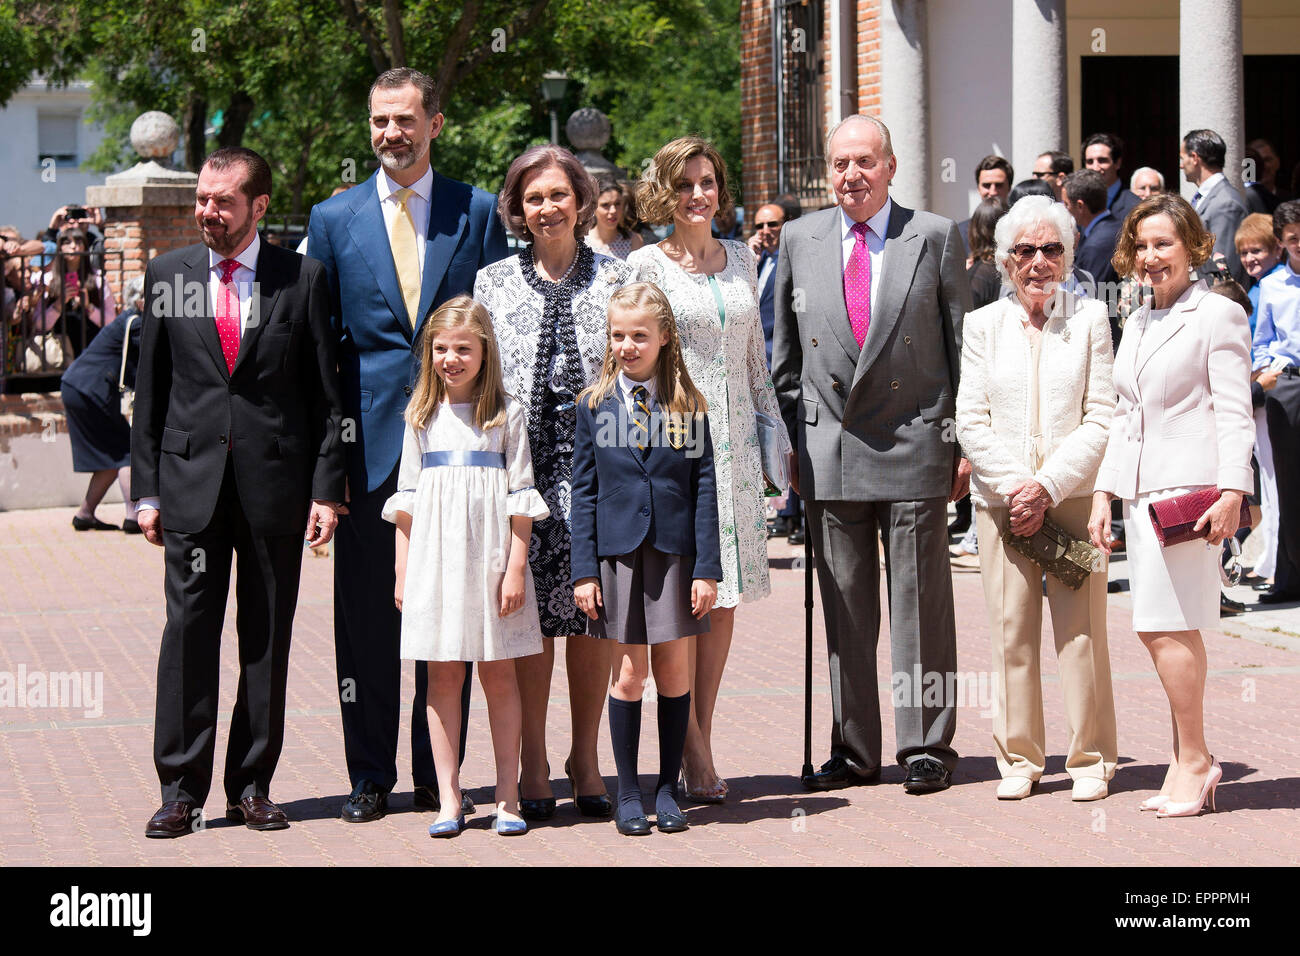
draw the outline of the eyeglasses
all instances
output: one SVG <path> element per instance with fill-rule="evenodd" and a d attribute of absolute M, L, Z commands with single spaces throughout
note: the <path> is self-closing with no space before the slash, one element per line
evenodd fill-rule
<path fill-rule="evenodd" d="M 1035 178 L 1041 179 L 1052 178 L 1055 174 L 1050 170 L 1045 171 L 1033 171 L 1032 174 Z"/>
<path fill-rule="evenodd" d="M 1028 262 L 1035 258 L 1037 253 L 1041 252 L 1045 258 L 1052 261 L 1060 259 L 1064 253 L 1064 245 L 1058 241 L 1037 246 L 1027 243 L 1015 245 L 1011 250 L 1013 255 L 1021 262 Z"/>
<path fill-rule="evenodd" d="M 783 221 L 755 222 L 755 227 L 756 231 L 767 229 L 778 229 L 783 225 Z"/>

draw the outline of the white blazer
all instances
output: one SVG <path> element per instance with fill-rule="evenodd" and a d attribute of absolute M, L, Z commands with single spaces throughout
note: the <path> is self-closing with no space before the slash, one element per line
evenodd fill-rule
<path fill-rule="evenodd" d="M 1204 485 L 1250 493 L 1254 485 L 1250 462 L 1255 434 L 1250 392 L 1250 334 L 1246 314 L 1240 306 L 1225 297 L 1210 292 L 1204 281 L 1192 284 L 1162 319 L 1150 321 L 1150 304 L 1143 305 L 1127 322 L 1114 365 L 1114 377 L 1119 399 L 1095 488 L 1128 500 L 1163 489 Z M 1148 335 L 1155 338 L 1142 349 L 1143 360 L 1138 363 L 1139 343 Z"/>
<path fill-rule="evenodd" d="M 972 499 L 983 506 L 1006 507 L 1012 489 L 1031 477 L 1041 484 L 1055 505 L 1068 498 L 1091 495 L 1115 404 L 1112 370 L 1112 347 L 1107 309 L 1102 302 L 1064 292 L 1061 311 L 1048 319 L 1041 333 L 1037 394 L 1029 394 L 1032 352 L 1023 328 L 1026 312 L 1014 296 L 1004 297 L 965 316 L 960 385 L 956 405 L 958 442 L 972 467 Z M 1033 403 L 1037 404 L 1043 462 L 1035 469 L 1038 449 L 1030 433 Z"/>

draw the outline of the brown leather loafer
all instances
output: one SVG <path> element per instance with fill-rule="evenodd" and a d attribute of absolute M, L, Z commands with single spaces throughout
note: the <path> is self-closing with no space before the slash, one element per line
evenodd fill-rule
<path fill-rule="evenodd" d="M 246 827 L 253 830 L 276 830 L 289 828 L 289 823 L 287 817 L 282 810 L 268 799 L 260 796 L 244 797 L 238 804 L 227 805 L 226 818 L 235 822 L 243 822 Z"/>
<path fill-rule="evenodd" d="M 145 835 L 150 838 L 174 838 L 188 834 L 194 829 L 196 820 L 194 813 L 197 808 L 196 804 L 189 801 L 170 801 L 164 803 L 148 822 L 146 826 Z"/>

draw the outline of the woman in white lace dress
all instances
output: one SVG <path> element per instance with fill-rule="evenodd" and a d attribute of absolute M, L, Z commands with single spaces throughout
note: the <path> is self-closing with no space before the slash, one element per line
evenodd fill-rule
<path fill-rule="evenodd" d="M 506 229 L 529 244 L 520 254 L 479 270 L 473 296 L 490 310 L 500 349 L 504 388 L 526 408 L 535 482 L 550 511 L 550 518 L 534 522 L 529 555 L 542 633 L 543 653 L 516 660 L 523 714 L 521 813 L 526 819 L 547 820 L 555 811 L 555 799 L 551 792 L 545 730 L 556 638 L 564 638 L 573 740 L 565 766 L 579 810 L 585 815 L 606 816 L 613 811 L 597 764 L 597 740 L 609 675 L 610 651 L 607 643 L 587 635 L 586 616 L 575 606 L 570 578 L 570 482 L 576 418 L 574 396 L 597 379 L 605 353 L 607 303 L 614 290 L 632 280 L 627 264 L 594 252 L 581 239 L 593 221 L 598 187 L 571 153 L 553 145 L 528 149 L 510 167 L 498 200 L 498 212 Z"/>
<path fill-rule="evenodd" d="M 674 310 L 688 372 L 708 400 L 710 429 L 713 435 L 723 573 L 709 633 L 695 638 L 691 720 L 683 766 L 688 796 L 700 802 L 722 803 L 728 788 L 714 767 L 711 744 L 713 713 L 731 642 L 736 605 L 767 596 L 770 590 L 766 541 L 765 494 L 755 415 L 757 410 L 775 422 L 789 450 L 767 364 L 758 303 L 756 262 L 744 242 L 713 239 L 710 225 L 716 212 L 731 208 L 724 162 L 713 146 L 697 137 L 685 137 L 662 146 L 638 188 L 638 207 L 648 223 L 674 223 L 674 232 L 662 242 L 635 251 L 627 258 L 641 280 L 653 282 L 665 292 Z"/>

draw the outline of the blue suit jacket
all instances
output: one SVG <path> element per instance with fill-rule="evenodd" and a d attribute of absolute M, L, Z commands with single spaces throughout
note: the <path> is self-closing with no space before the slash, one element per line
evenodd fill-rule
<path fill-rule="evenodd" d="M 331 295 L 333 323 L 339 338 L 339 374 L 345 420 L 343 435 L 348 454 L 348 476 L 353 489 L 374 490 L 390 476 L 400 459 L 404 429 L 403 415 L 418 374 L 418 353 L 413 349 L 423 323 L 434 308 L 458 294 L 472 294 L 477 270 L 508 255 L 505 232 L 495 212 L 496 196 L 434 173 L 418 321 L 414 334 L 409 323 L 376 190 L 377 176 L 312 208 L 308 231 L 309 256 L 323 263 Z"/>
<path fill-rule="evenodd" d="M 761 280 L 762 269 L 768 257 L 773 261 L 773 267 L 769 275 L 767 283 L 760 288 L 759 308 L 765 343 L 766 356 L 769 370 L 771 366 L 774 328 L 774 293 L 776 274 L 776 267 L 779 261 L 779 250 L 760 257 L 757 266 L 757 270 Z"/>
<path fill-rule="evenodd" d="M 1087 237 L 1082 239 L 1075 253 L 1075 265 L 1089 272 L 1098 283 L 1115 282 L 1118 277 L 1111 263 L 1119 236 L 1121 224 L 1112 212 L 1095 222 Z"/>
<path fill-rule="evenodd" d="M 584 397 L 578 401 L 571 493 L 571 568 L 573 584 L 584 578 L 600 576 L 598 559 L 632 553 L 645 541 L 663 553 L 695 556 L 692 578 L 720 580 L 722 576 L 712 444 L 706 415 L 697 416 L 682 449 L 671 448 L 658 428 L 652 425 L 654 437 L 647 458 L 628 438 L 628 415 L 616 392 L 593 411 Z"/>

